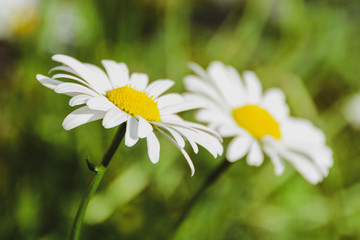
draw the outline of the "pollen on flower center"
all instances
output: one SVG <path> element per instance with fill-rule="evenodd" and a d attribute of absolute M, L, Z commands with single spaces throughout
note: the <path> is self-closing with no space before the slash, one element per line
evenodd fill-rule
<path fill-rule="evenodd" d="M 107 92 L 106 97 L 119 108 L 123 111 L 133 116 L 137 115 L 149 121 L 160 121 L 160 113 L 157 104 L 153 98 L 149 96 L 144 92 L 139 91 L 134 89 L 129 86 L 125 86 L 123 87 L 117 88 Z"/>
<path fill-rule="evenodd" d="M 234 119 L 238 125 L 246 130 L 257 139 L 260 139 L 268 135 L 272 136 L 276 139 L 281 139 L 281 134 L 279 124 L 272 116 L 269 112 L 262 108 L 256 105 L 246 105 L 233 109 L 232 114 Z"/>

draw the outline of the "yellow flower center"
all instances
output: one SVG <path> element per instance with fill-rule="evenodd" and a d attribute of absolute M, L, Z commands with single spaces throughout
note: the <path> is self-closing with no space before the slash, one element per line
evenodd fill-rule
<path fill-rule="evenodd" d="M 136 90 L 128 86 L 117 88 L 107 92 L 106 97 L 119 108 L 123 111 L 135 117 L 137 115 L 149 121 L 160 121 L 160 113 L 157 104 L 153 98 L 147 95 L 147 93 Z"/>
<path fill-rule="evenodd" d="M 257 139 L 261 139 L 265 136 L 269 135 L 277 139 L 281 139 L 281 134 L 279 124 L 272 116 L 269 112 L 262 108 L 256 105 L 245 105 L 240 107 L 236 108 L 232 111 L 233 118 L 240 127 L 248 131 L 251 135 Z"/>

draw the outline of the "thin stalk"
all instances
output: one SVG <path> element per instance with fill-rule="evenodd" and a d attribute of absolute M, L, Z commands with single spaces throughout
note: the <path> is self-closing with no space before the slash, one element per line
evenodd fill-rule
<path fill-rule="evenodd" d="M 224 159 L 224 161 L 215 169 L 213 171 L 207 178 L 201 187 L 195 194 L 184 208 L 184 209 L 181 215 L 175 224 L 173 234 L 175 235 L 178 230 L 186 218 L 193 207 L 200 197 L 204 192 L 206 190 L 221 176 L 221 174 L 227 170 L 231 164 L 231 163 Z"/>
<path fill-rule="evenodd" d="M 123 138 L 125 134 L 126 124 L 122 124 L 118 129 L 111 144 L 108 149 L 104 155 L 102 160 L 93 170 L 94 174 L 88 187 L 82 198 L 81 202 L 74 220 L 70 235 L 70 240 L 78 240 L 80 236 L 82 224 L 85 214 L 87 208 L 90 200 L 96 191 L 112 158 Z"/>

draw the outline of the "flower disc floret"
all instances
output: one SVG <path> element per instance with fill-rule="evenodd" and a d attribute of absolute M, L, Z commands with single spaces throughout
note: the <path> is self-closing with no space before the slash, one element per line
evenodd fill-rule
<path fill-rule="evenodd" d="M 157 103 L 152 97 L 148 96 L 146 92 L 139 91 L 128 86 L 117 88 L 107 92 L 106 97 L 119 108 L 123 111 L 135 117 L 137 115 L 149 121 L 160 121 L 160 113 L 158 108 Z"/>

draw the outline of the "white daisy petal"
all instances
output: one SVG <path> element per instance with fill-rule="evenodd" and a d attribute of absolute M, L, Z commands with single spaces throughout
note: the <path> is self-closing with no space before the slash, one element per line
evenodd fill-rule
<path fill-rule="evenodd" d="M 325 137 L 324 133 L 313 125 L 310 121 L 302 119 L 293 118 L 289 118 L 287 121 L 282 124 L 282 131 L 281 129 L 283 140 L 288 147 L 294 148 L 300 151 L 304 151 L 306 152 L 314 147 L 321 146 L 325 145 Z"/>
<path fill-rule="evenodd" d="M 195 123 L 186 121 L 183 121 L 187 126 L 204 132 L 207 133 L 212 136 L 216 138 L 221 142 L 222 142 L 222 139 L 220 135 L 215 131 L 204 126 L 200 124 Z"/>
<path fill-rule="evenodd" d="M 198 153 L 198 147 L 195 141 L 194 140 L 194 132 L 189 130 L 180 129 L 176 127 L 170 127 L 173 129 L 177 131 L 183 136 L 185 137 L 185 138 L 190 144 L 192 148 L 195 153 Z M 185 140 L 184 142 L 180 141 L 182 140 L 182 137 L 178 138 L 180 139 L 178 141 L 175 134 L 175 136 L 173 135 L 175 139 L 178 143 L 180 147 L 185 147 Z"/>
<path fill-rule="evenodd" d="M 216 89 L 221 93 L 223 98 L 227 101 L 227 103 L 234 107 L 239 105 L 242 101 L 243 95 L 243 88 L 237 83 L 242 83 L 232 78 L 234 76 L 230 75 L 229 75 L 227 67 L 222 63 L 218 61 L 214 61 L 216 62 L 212 62 L 208 68 L 208 71 L 209 75 L 213 81 L 213 85 L 214 84 Z"/>
<path fill-rule="evenodd" d="M 309 182 L 313 184 L 316 184 L 322 181 L 323 177 L 321 173 L 315 164 L 305 157 L 295 153 L 289 151 L 285 151 L 281 153 L 281 154 L 286 160 L 290 162 L 299 173 Z"/>
<path fill-rule="evenodd" d="M 138 120 L 139 118 L 138 130 L 138 134 L 139 138 L 143 138 L 147 137 L 151 132 L 152 134 L 153 128 L 149 122 L 140 116 L 137 116 Z"/>
<path fill-rule="evenodd" d="M 132 73 L 130 79 L 130 83 L 133 88 L 140 90 L 145 90 L 145 89 L 147 85 L 149 80 L 147 74 L 141 73 Z"/>
<path fill-rule="evenodd" d="M 94 97 L 87 101 L 87 105 L 89 108 L 90 109 L 103 111 L 107 111 L 113 108 L 117 108 L 114 104 L 109 101 L 106 97 L 102 96 L 97 96 L 99 97 Z"/>
<path fill-rule="evenodd" d="M 253 72 L 249 71 L 245 71 L 243 74 L 244 79 L 247 91 L 247 99 L 249 103 L 257 103 L 261 100 L 262 90 L 262 86 L 256 75 Z"/>
<path fill-rule="evenodd" d="M 107 112 L 106 113 L 103 119 L 103 121 L 102 123 L 105 128 L 112 128 L 119 125 L 123 123 L 128 120 L 128 115 L 117 108 L 112 108 L 114 109 L 111 109 Z"/>
<path fill-rule="evenodd" d="M 37 74 L 36 77 L 39 82 L 46 87 L 52 89 L 52 90 L 56 88 L 59 85 L 63 83 L 64 83 L 64 82 L 56 80 L 53 79 L 40 74 Z"/>
<path fill-rule="evenodd" d="M 102 64 L 103 64 L 106 70 L 112 85 L 114 89 L 115 88 L 121 87 L 126 85 L 129 84 L 129 71 L 127 65 L 124 63 L 118 63 L 114 61 L 110 60 L 102 60 Z"/>
<path fill-rule="evenodd" d="M 166 80 L 157 80 L 153 82 L 146 88 L 146 92 L 148 92 L 150 96 L 154 97 L 155 98 L 159 96 L 166 91 L 176 83 L 174 81 L 165 79 Z"/>
<path fill-rule="evenodd" d="M 184 79 L 184 83 L 187 90 L 198 94 L 207 96 L 210 99 L 214 99 L 215 101 L 220 103 L 220 105 L 224 105 L 223 103 L 224 101 L 216 90 L 212 87 L 206 84 L 206 83 L 196 76 L 189 75 L 191 76 L 186 76 Z"/>
<path fill-rule="evenodd" d="M 286 105 L 285 100 L 285 96 L 283 92 L 279 89 L 274 88 L 267 90 L 264 94 L 263 101 L 262 99 L 263 105 L 277 120 L 281 121 L 288 117 L 290 111 L 288 106 Z"/>
<path fill-rule="evenodd" d="M 186 128 L 179 126 L 174 126 L 173 128 L 178 130 L 190 143 L 192 142 L 198 144 L 206 149 L 216 158 L 217 156 L 222 154 L 223 150 L 222 144 L 217 140 L 217 138 L 211 135 L 206 132 L 199 131 L 195 131 L 191 128 Z M 195 147 L 192 145 L 194 152 L 198 151 L 197 147 Z"/>
<path fill-rule="evenodd" d="M 84 106 L 70 113 L 64 120 L 62 125 L 65 130 L 70 130 L 86 123 L 98 120 L 104 117 L 105 113 L 105 112 L 90 110 L 88 107 Z"/>
<path fill-rule="evenodd" d="M 325 145 L 325 136 L 323 132 L 319 129 L 314 126 L 311 122 L 306 120 L 293 118 L 289 118 L 282 126 L 283 136 L 283 141 L 289 149 L 299 152 L 306 155 L 314 161 L 317 165 L 324 176 L 328 175 L 328 170 L 333 164 L 332 150 Z"/>
<path fill-rule="evenodd" d="M 165 115 L 161 117 L 163 123 L 164 122 L 183 122 L 184 120 L 179 116 L 175 114 L 171 114 L 169 115 Z"/>
<path fill-rule="evenodd" d="M 249 150 L 251 144 L 253 140 L 250 137 L 246 136 L 237 136 L 230 142 L 227 149 L 226 156 L 227 160 L 231 162 L 234 162 L 240 159 L 245 156 L 245 155 Z"/>
<path fill-rule="evenodd" d="M 257 141 L 253 141 L 250 147 L 250 149 L 246 159 L 248 164 L 248 165 L 253 166 L 260 166 L 262 163 L 264 159 L 264 156 L 262 152 L 259 144 Z"/>
<path fill-rule="evenodd" d="M 241 135 L 245 135 L 245 136 L 249 135 L 244 133 L 245 131 L 241 129 L 234 123 L 228 119 L 223 120 L 225 121 L 220 122 L 220 124 L 217 124 L 217 126 L 215 130 L 223 137 L 231 137 Z"/>
<path fill-rule="evenodd" d="M 189 142 L 192 148 L 195 153 L 198 153 L 198 147 L 195 141 L 193 140 L 194 136 L 193 134 L 197 132 L 192 129 L 188 129 L 187 127 L 179 127 L 166 124 L 162 123 L 153 123 L 156 124 L 158 126 L 167 130 L 171 133 L 175 140 L 179 145 L 180 147 L 184 148 L 185 146 L 185 142 L 182 136 Z"/>
<path fill-rule="evenodd" d="M 81 79 L 77 77 L 67 74 L 56 74 L 52 76 L 53 79 L 57 79 L 62 78 L 74 80 L 86 86 L 91 88 L 91 87 L 88 83 Z"/>
<path fill-rule="evenodd" d="M 316 151 L 314 151 L 310 154 L 309 155 L 315 163 L 319 166 L 319 170 L 322 172 L 323 176 L 327 176 L 329 172 L 329 167 L 330 169 L 333 165 L 333 153 L 331 149 L 329 147 L 325 146 L 326 147 L 322 147 Z"/>
<path fill-rule="evenodd" d="M 169 106 L 165 108 L 162 109 L 161 114 L 164 115 L 172 114 L 185 111 L 201 108 L 202 106 L 198 104 L 191 103 L 185 102 L 178 104 Z"/>
<path fill-rule="evenodd" d="M 78 74 L 71 68 L 66 66 L 58 66 L 56 67 L 55 67 L 51 69 L 50 69 L 49 73 L 51 73 L 55 71 L 62 71 L 66 72 L 76 75 Z"/>
<path fill-rule="evenodd" d="M 227 69 L 229 77 L 230 78 L 232 79 L 232 83 L 236 85 L 237 85 L 237 89 L 241 89 L 243 90 L 239 93 L 238 94 L 242 93 L 243 95 L 245 92 L 245 87 L 243 83 L 242 79 L 239 73 L 235 68 L 231 66 L 227 66 Z"/>
<path fill-rule="evenodd" d="M 193 176 L 195 173 L 195 168 L 193 163 L 190 157 L 186 151 L 184 149 L 180 148 L 179 149 L 185 158 L 190 168 L 191 172 L 191 176 Z"/>
<path fill-rule="evenodd" d="M 89 68 L 90 68 L 94 76 L 101 84 L 102 88 L 104 92 L 104 93 L 112 89 L 113 88 L 110 81 L 108 77 L 102 69 L 95 65 L 87 63 L 83 63 Z"/>
<path fill-rule="evenodd" d="M 201 108 L 203 109 L 199 109 L 196 113 L 196 119 L 201 122 L 212 123 L 219 124 L 223 124 L 227 122 L 229 118 L 219 109 L 215 109 Z M 220 134 L 221 136 L 221 133 Z"/>
<path fill-rule="evenodd" d="M 199 150 L 197 145 L 196 142 L 191 139 L 187 139 L 191 146 L 195 154 L 196 153 L 197 154 Z"/>
<path fill-rule="evenodd" d="M 209 79 L 206 72 L 205 71 L 202 67 L 197 64 L 193 62 L 190 62 L 188 65 L 188 67 L 192 70 L 197 74 L 203 78 L 204 80 L 209 81 Z"/>
<path fill-rule="evenodd" d="M 196 143 L 200 145 L 209 151 L 213 156 L 215 158 L 218 156 L 222 155 L 223 151 L 223 147 L 221 143 L 214 137 L 210 135 L 201 133 L 197 135 L 196 139 L 194 139 Z"/>
<path fill-rule="evenodd" d="M 160 129 L 159 128 L 159 132 L 172 143 L 179 149 L 187 161 L 189 166 L 191 170 L 191 176 L 193 176 L 195 172 L 195 168 L 193 163 L 190 157 L 185 150 L 178 145 L 174 139 L 173 139 Z"/>
<path fill-rule="evenodd" d="M 106 92 L 107 87 L 107 83 L 102 82 L 101 78 L 97 78 L 99 75 L 97 71 L 94 71 L 94 69 L 79 61 L 69 56 L 58 54 L 59 55 L 54 55 L 52 58 L 53 60 L 64 64 L 73 69 L 77 74 L 91 85 L 92 85 L 94 89 L 102 94 Z"/>
<path fill-rule="evenodd" d="M 156 164 L 159 160 L 160 152 L 160 143 L 158 139 L 154 133 L 152 132 L 150 132 L 150 133 L 146 138 L 147 143 L 148 155 L 152 163 Z"/>
<path fill-rule="evenodd" d="M 274 166 L 274 171 L 276 175 L 281 175 L 283 172 L 285 168 L 285 166 L 284 162 L 280 157 L 272 148 L 268 147 L 264 147 L 264 152 L 268 155 Z"/>
<path fill-rule="evenodd" d="M 166 131 L 167 129 L 174 138 L 179 145 L 180 147 L 184 148 L 185 146 L 185 142 L 183 138 L 181 136 L 177 130 L 177 129 L 169 127 L 166 127 Z"/>
<path fill-rule="evenodd" d="M 131 147 L 136 144 L 139 138 L 138 135 L 138 124 L 137 120 L 133 117 L 132 116 L 128 116 L 127 124 L 126 128 L 125 139 L 125 145 L 129 147 Z"/>
<path fill-rule="evenodd" d="M 182 95 L 185 102 L 189 102 L 192 103 L 197 104 L 203 108 L 207 109 L 211 109 L 211 111 L 214 111 L 219 110 L 219 104 L 218 106 L 215 102 L 209 101 L 209 100 L 206 96 L 200 95 L 193 93 L 185 93 Z M 222 108 L 221 115 L 224 115 L 224 113 L 227 113 L 230 109 L 227 108 L 227 106 L 221 105 Z"/>
<path fill-rule="evenodd" d="M 167 94 L 162 96 L 157 99 L 157 105 L 159 109 L 160 110 L 164 108 L 172 105 L 176 105 L 181 103 L 185 100 L 183 98 L 180 94 L 174 93 L 170 93 L 172 94 Z"/>
<path fill-rule="evenodd" d="M 77 95 L 71 98 L 69 102 L 69 105 L 73 107 L 74 106 L 85 104 L 86 104 L 87 101 L 92 98 L 92 96 L 85 94 L 80 94 L 78 95 Z"/>
<path fill-rule="evenodd" d="M 98 96 L 98 94 L 92 90 L 82 85 L 74 83 L 61 83 L 63 84 L 59 84 L 54 90 L 56 93 L 63 94 L 75 93 L 91 95 L 92 96 Z"/>

